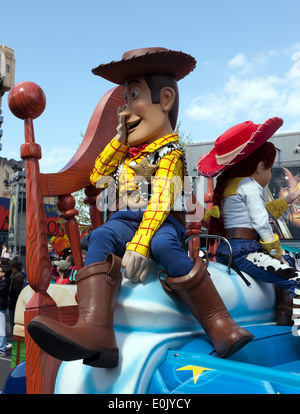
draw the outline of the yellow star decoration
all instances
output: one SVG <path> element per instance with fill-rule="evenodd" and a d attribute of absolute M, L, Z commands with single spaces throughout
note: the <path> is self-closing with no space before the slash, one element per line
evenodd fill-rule
<path fill-rule="evenodd" d="M 215 371 L 215 370 L 203 367 L 196 366 L 192 365 L 188 365 L 181 368 L 175 370 L 177 371 L 193 370 L 194 385 L 196 384 L 199 377 L 202 373 L 203 371 L 207 371 L 211 370 Z"/>

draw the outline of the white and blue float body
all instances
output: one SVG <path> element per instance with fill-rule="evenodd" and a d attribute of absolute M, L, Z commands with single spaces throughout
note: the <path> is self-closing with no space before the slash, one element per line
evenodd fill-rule
<path fill-rule="evenodd" d="M 158 394 L 181 393 L 191 394 L 224 393 L 256 393 L 300 393 L 300 339 L 290 326 L 276 326 L 275 321 L 275 291 L 273 286 L 244 275 L 250 283 L 249 287 L 235 271 L 215 262 L 209 262 L 208 270 L 217 289 L 234 320 L 254 334 L 255 339 L 234 355 L 227 359 L 221 359 L 217 357 L 207 335 L 182 302 L 174 296 L 163 289 L 157 275 L 160 268 L 156 262 L 151 260 L 149 274 L 145 282 L 136 284 L 124 279 L 120 291 L 115 313 L 115 330 L 119 353 L 119 367 L 106 369 L 92 367 L 82 364 L 81 360 L 61 363 L 56 380 L 55 393 L 60 394 Z"/>

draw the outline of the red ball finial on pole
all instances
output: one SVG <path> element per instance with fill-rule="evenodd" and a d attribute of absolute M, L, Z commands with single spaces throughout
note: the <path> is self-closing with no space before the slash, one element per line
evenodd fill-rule
<path fill-rule="evenodd" d="M 46 98 L 44 93 L 42 89 L 36 84 L 32 82 L 20 82 L 13 87 L 9 93 L 8 98 L 8 104 L 11 111 L 15 116 L 19 118 L 24 120 L 29 118 L 34 119 L 40 116 L 43 112 L 46 106 Z"/>

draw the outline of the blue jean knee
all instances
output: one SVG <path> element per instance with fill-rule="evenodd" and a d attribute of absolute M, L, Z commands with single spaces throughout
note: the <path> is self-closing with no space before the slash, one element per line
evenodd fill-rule
<path fill-rule="evenodd" d="M 160 263 L 168 274 L 172 277 L 178 277 L 189 273 L 192 269 L 194 265 L 193 261 L 189 257 L 187 253 L 182 247 L 181 238 L 182 234 L 180 228 L 176 228 L 172 223 L 165 222 L 159 230 L 154 235 L 151 242 L 151 253 L 154 259 Z"/>

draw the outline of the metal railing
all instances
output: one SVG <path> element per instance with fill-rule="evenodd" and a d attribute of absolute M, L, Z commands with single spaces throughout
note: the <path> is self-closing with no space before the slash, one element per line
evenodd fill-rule
<path fill-rule="evenodd" d="M 196 238 L 203 239 L 205 238 L 222 240 L 223 241 L 227 244 L 229 252 L 228 259 L 227 269 L 227 273 L 229 274 L 231 273 L 232 255 L 232 251 L 231 246 L 228 240 L 222 236 L 216 235 L 212 235 L 203 234 L 199 235 L 191 236 L 185 240 L 186 245 L 189 241 L 190 241 Z"/>

